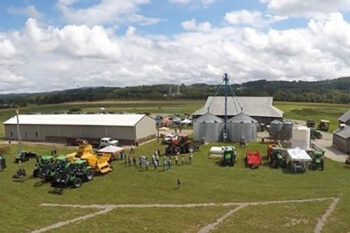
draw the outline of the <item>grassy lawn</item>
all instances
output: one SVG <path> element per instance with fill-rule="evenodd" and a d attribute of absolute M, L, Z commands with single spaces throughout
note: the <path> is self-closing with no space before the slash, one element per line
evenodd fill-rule
<path fill-rule="evenodd" d="M 327 160 L 324 172 L 316 171 L 308 171 L 304 174 L 295 175 L 263 166 L 256 170 L 245 168 L 242 160 L 245 150 L 239 147 L 239 159 L 235 167 L 219 167 L 216 160 L 208 159 L 207 155 L 210 145 L 202 146 L 201 152 L 194 153 L 194 165 L 173 166 L 171 170 L 164 172 L 160 169 L 147 171 L 133 166 L 126 166 L 122 160 L 113 162 L 114 171 L 104 176 L 95 177 L 92 182 L 86 183 L 79 189 L 66 189 L 61 193 L 55 193 L 50 185 L 39 180 L 28 177 L 20 181 L 12 180 L 12 174 L 17 170 L 17 165 L 12 163 L 16 148 L 12 146 L 10 152 L 6 156 L 8 168 L 0 174 L 0 201 L 2 209 L 0 213 L 0 228 L 2 232 L 28 232 L 57 222 L 71 219 L 80 215 L 96 212 L 92 209 L 80 209 L 44 207 L 39 207 L 39 203 L 76 204 L 166 204 L 242 202 L 304 199 L 326 197 L 340 197 L 340 201 L 335 211 L 329 219 L 323 232 L 348 232 L 350 228 L 350 222 L 348 221 L 350 201 L 350 188 L 349 184 L 350 171 L 341 164 Z M 214 221 L 235 207 L 200 207 L 185 209 L 174 208 L 122 209 L 116 209 L 106 214 L 60 228 L 52 232 L 178 232 L 196 232 L 208 224 Z M 296 203 L 262 206 L 251 206 L 243 209 L 223 222 L 214 232 L 312 232 L 316 224 L 317 218 L 323 215 L 331 201 L 324 202 Z M 150 156 L 154 149 L 164 150 L 164 146 L 154 142 L 138 147 L 135 152 L 137 156 L 143 154 Z M 41 146 L 26 146 L 26 149 L 42 154 L 48 153 L 52 148 Z M 248 149 L 259 149 L 263 154 L 266 150 L 265 145 L 258 143 L 251 143 Z M 28 173 L 32 172 L 35 162 L 33 160 L 24 164 Z M 58 154 L 64 154 L 70 151 L 63 148 L 57 148 Z M 182 189 L 177 189 L 176 181 L 179 177 L 182 182 Z"/>
<path fill-rule="evenodd" d="M 350 105 L 335 104 L 317 103 L 305 103 L 283 102 L 275 102 L 274 105 L 275 106 L 284 112 L 284 117 L 290 119 L 303 120 L 314 119 L 317 125 L 320 119 L 331 120 L 330 128 L 329 132 L 331 132 L 338 128 L 338 118 L 344 113 L 350 109 Z"/>

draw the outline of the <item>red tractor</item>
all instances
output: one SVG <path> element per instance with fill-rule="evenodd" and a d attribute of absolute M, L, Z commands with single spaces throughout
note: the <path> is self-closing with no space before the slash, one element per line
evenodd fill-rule
<path fill-rule="evenodd" d="M 185 153 L 191 153 L 199 149 L 199 146 L 194 144 L 192 141 L 188 140 L 188 136 L 185 134 L 177 134 L 177 137 L 173 138 L 169 144 L 165 151 L 166 153 L 166 155 L 173 155 Z"/>

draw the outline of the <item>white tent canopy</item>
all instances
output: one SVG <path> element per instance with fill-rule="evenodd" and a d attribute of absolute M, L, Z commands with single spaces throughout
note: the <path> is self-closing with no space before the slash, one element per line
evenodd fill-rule
<path fill-rule="evenodd" d="M 186 124 L 187 125 L 192 123 L 192 121 L 186 118 L 187 119 L 182 120 L 181 123 L 182 124 Z"/>
<path fill-rule="evenodd" d="M 98 151 L 96 152 L 101 153 L 116 154 L 121 152 L 124 151 L 124 148 L 116 146 L 114 146 L 110 145 L 110 146 L 105 147 L 98 150 Z"/>
<path fill-rule="evenodd" d="M 287 150 L 288 154 L 288 159 L 291 161 L 303 161 L 307 162 L 312 161 L 312 159 L 305 150 L 302 149 L 298 147 L 295 147 L 297 148 Z"/>

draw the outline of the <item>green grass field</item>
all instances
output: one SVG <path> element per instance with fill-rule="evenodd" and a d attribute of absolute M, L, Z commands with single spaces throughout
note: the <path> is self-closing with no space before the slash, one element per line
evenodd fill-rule
<path fill-rule="evenodd" d="M 302 120 L 307 121 L 305 120 L 311 119 L 315 120 L 316 124 L 322 119 L 331 121 L 329 132 L 331 132 L 338 128 L 338 118 L 344 113 L 350 110 L 350 105 L 335 104 L 317 103 L 306 103 L 284 102 L 276 102 L 274 105 L 281 110 L 284 111 L 284 117 L 289 119 Z"/>
<path fill-rule="evenodd" d="M 238 162 L 235 167 L 218 167 L 218 161 L 207 157 L 210 145 L 203 146 L 200 152 L 194 153 L 194 165 L 174 166 L 171 170 L 164 172 L 160 169 L 147 171 L 133 166 L 125 166 L 123 161 L 113 161 L 114 171 L 104 176 L 95 177 L 92 182 L 86 183 L 79 189 L 68 188 L 58 193 L 48 184 L 29 176 L 21 180 L 13 180 L 12 175 L 18 167 L 12 162 L 17 148 L 13 145 L 6 156 L 8 168 L 0 174 L 0 201 L 1 205 L 0 218 L 0 232 L 29 232 L 59 222 L 96 212 L 96 209 L 80 209 L 56 207 L 41 207 L 40 203 L 71 204 L 87 205 L 92 204 L 165 204 L 245 202 L 305 199 L 327 197 L 340 197 L 339 203 L 323 228 L 323 232 L 349 232 L 350 226 L 349 218 L 350 194 L 350 171 L 341 164 L 327 160 L 325 171 L 308 171 L 304 174 L 291 174 L 264 166 L 256 170 L 245 168 L 242 160 L 245 150 L 240 147 Z M 205 226 L 215 221 L 234 207 L 216 207 L 179 208 L 133 208 L 115 209 L 105 214 L 59 228 L 50 232 L 196 232 Z M 212 232 L 313 232 L 318 218 L 326 212 L 331 201 L 293 203 L 246 207 L 225 220 Z M 145 154 L 149 157 L 155 148 L 164 151 L 164 147 L 155 141 L 136 148 L 135 155 Z M 28 145 L 24 148 L 42 154 L 48 153 L 52 148 Z M 258 143 L 251 143 L 248 149 L 258 149 L 265 154 L 265 145 Z M 35 162 L 34 160 L 23 164 L 29 174 L 33 171 Z M 59 154 L 65 154 L 71 150 L 63 148 L 56 148 Z M 176 181 L 179 177 L 182 182 L 182 189 L 177 189 Z"/>

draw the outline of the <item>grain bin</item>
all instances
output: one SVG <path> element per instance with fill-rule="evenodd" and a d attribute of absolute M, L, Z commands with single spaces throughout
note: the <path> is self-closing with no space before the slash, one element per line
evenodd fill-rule
<path fill-rule="evenodd" d="M 281 130 L 283 126 L 283 123 L 282 122 L 278 120 L 275 120 L 271 122 L 270 127 L 270 134 L 275 141 L 277 141 L 279 139 Z"/>
<path fill-rule="evenodd" d="M 229 138 L 228 136 L 229 141 L 234 142 L 239 142 L 240 140 L 244 140 L 245 142 L 249 142 L 256 141 L 257 135 L 258 122 L 257 121 L 246 114 L 242 112 L 228 121 L 228 132 Z"/>
<path fill-rule="evenodd" d="M 288 141 L 292 138 L 293 130 L 294 123 L 293 122 L 289 120 L 285 120 L 284 122 L 283 120 L 282 130 L 281 128 L 280 135 L 280 140 Z"/>
<path fill-rule="evenodd" d="M 222 141 L 222 136 L 224 125 L 224 123 L 222 119 L 210 113 L 206 113 L 206 114 L 202 116 L 195 120 L 193 124 L 194 130 L 194 137 L 195 141 L 200 141 L 204 138 L 206 142 L 215 142 Z"/>

